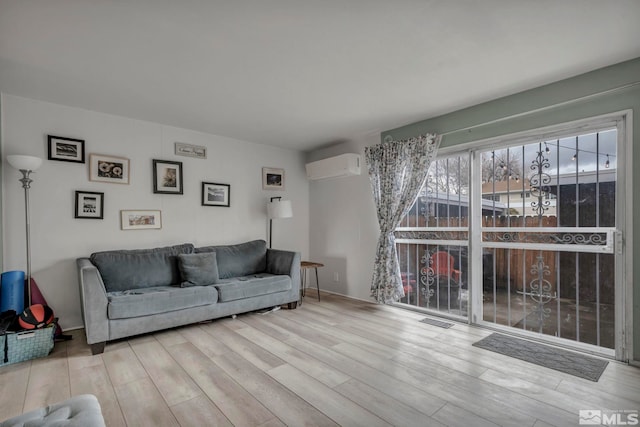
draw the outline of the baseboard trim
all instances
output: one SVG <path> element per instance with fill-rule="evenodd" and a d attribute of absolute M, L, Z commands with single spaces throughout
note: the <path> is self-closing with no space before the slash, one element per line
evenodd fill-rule
<path fill-rule="evenodd" d="M 359 298 L 354 297 L 349 295 L 347 295 L 337 292 L 325 290 L 321 288 L 320 289 L 321 293 L 325 293 L 339 296 L 355 300 L 375 304 L 375 303 L 376 302 L 371 299 L 367 300 Z M 307 289 L 311 289 L 316 290 L 316 288 L 314 287 L 306 287 L 305 290 Z"/>

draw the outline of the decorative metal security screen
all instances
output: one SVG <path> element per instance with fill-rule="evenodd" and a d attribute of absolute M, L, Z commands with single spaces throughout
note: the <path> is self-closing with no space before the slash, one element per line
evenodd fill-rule
<path fill-rule="evenodd" d="M 481 222 L 482 274 L 482 321 L 611 349 L 615 348 L 615 292 L 616 186 L 617 132 L 615 128 L 480 153 L 482 181 L 482 199 L 495 207 L 491 215 L 484 215 Z"/>
<path fill-rule="evenodd" d="M 400 302 L 412 306 L 436 311 L 452 316 L 466 317 L 468 312 L 468 271 L 469 181 L 469 155 L 442 159 L 432 162 L 426 182 L 411 210 L 395 233 L 405 296 Z"/>

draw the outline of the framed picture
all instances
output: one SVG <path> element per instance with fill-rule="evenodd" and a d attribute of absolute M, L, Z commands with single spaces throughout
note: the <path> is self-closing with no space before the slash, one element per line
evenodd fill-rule
<path fill-rule="evenodd" d="M 161 210 L 121 210 L 121 229 L 124 230 L 153 229 L 162 229 Z"/>
<path fill-rule="evenodd" d="M 153 171 L 154 193 L 165 194 L 183 194 L 182 166 L 182 162 L 160 160 L 154 159 L 153 162 Z"/>
<path fill-rule="evenodd" d="M 226 184 L 211 183 L 207 182 L 202 182 L 202 206 L 215 206 L 230 207 L 230 185 Z"/>
<path fill-rule="evenodd" d="M 84 140 L 61 137 L 50 135 L 48 135 L 48 160 L 52 160 L 81 163 L 85 163 L 85 142 Z"/>
<path fill-rule="evenodd" d="M 90 154 L 89 165 L 90 173 L 90 181 L 106 182 L 110 183 L 129 184 L 129 159 L 120 157 L 102 155 L 98 154 Z"/>
<path fill-rule="evenodd" d="M 264 190 L 284 190 L 284 169 L 272 168 L 263 167 L 262 172 L 262 181 Z"/>
<path fill-rule="evenodd" d="M 75 191 L 75 213 L 74 218 L 103 219 L 104 209 L 104 193 L 99 192 Z"/>
<path fill-rule="evenodd" d="M 206 159 L 207 155 L 207 151 L 206 147 L 189 144 L 185 143 L 177 142 L 175 144 L 175 153 L 176 155 Z"/>

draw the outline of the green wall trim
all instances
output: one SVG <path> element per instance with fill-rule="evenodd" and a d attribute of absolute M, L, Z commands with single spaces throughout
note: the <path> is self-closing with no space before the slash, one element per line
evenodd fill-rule
<path fill-rule="evenodd" d="M 509 133 L 505 128 L 515 126 L 506 121 L 490 126 L 493 130 L 487 130 L 483 124 L 514 115 L 526 113 L 558 104 L 640 82 L 640 57 L 632 60 L 597 70 L 571 78 L 470 107 L 447 114 L 382 132 L 382 139 L 389 135 L 396 139 L 404 139 L 428 132 L 443 134 L 463 128 L 474 126 L 480 126 L 468 131 L 452 133 L 443 137 L 442 146 L 446 147 L 483 138 Z M 526 118 L 515 119 L 525 126 L 529 125 Z M 581 103 L 598 102 L 597 97 Z M 551 124 L 562 123 L 553 120 Z M 541 115 L 534 112 L 533 116 Z M 570 104 L 569 111 L 573 108 Z M 560 108 L 566 110 L 566 106 Z"/>

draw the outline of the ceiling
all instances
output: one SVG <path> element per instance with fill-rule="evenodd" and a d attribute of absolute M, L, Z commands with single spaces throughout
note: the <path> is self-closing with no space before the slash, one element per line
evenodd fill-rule
<path fill-rule="evenodd" d="M 255 142 L 305 151 L 425 119 L 640 56 L 640 1 L 634 0 L 305 0 L 0 0 L 0 88 L 2 92 Z"/>

